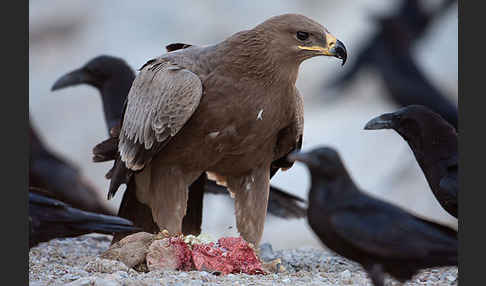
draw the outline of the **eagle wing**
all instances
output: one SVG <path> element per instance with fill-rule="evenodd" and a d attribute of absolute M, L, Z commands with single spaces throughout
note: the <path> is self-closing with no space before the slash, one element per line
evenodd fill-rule
<path fill-rule="evenodd" d="M 126 108 L 120 133 L 118 149 L 122 160 L 129 169 L 134 171 L 141 170 L 152 158 L 158 152 L 177 134 L 192 115 L 198 106 L 202 95 L 202 83 L 198 76 L 192 72 L 171 62 L 164 58 L 159 58 L 148 62 L 142 67 L 131 88 L 127 97 Z"/>
<path fill-rule="evenodd" d="M 270 178 L 271 178 L 276 174 L 279 169 L 287 170 L 293 166 L 294 162 L 287 159 L 287 155 L 296 150 L 301 150 L 303 139 L 304 110 L 303 99 L 299 91 L 295 88 L 295 102 L 294 119 L 290 125 L 282 130 L 281 131 L 278 136 L 276 151 L 277 158 L 271 163 Z"/>

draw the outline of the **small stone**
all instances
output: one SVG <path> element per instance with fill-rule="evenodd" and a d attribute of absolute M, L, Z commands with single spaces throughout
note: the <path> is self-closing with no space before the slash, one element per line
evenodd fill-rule
<path fill-rule="evenodd" d="M 100 255 L 101 258 L 120 261 L 124 263 L 127 266 L 131 268 L 135 266 L 144 262 L 148 251 L 148 247 L 152 242 L 154 238 L 154 235 L 149 233 L 143 232 L 140 232 L 127 236 L 121 240 L 114 244 L 106 251 Z"/>
<path fill-rule="evenodd" d="M 112 274 L 113 275 L 116 277 L 123 278 L 128 278 L 128 273 L 125 271 L 118 271 Z"/>
<path fill-rule="evenodd" d="M 61 278 L 62 280 L 67 281 L 73 281 L 78 279 L 81 278 L 79 275 L 71 274 L 72 273 L 68 273 L 64 275 Z"/>
<path fill-rule="evenodd" d="M 153 241 L 149 247 L 148 252 L 146 256 L 147 266 L 150 271 L 158 270 L 163 271 L 177 270 L 178 264 L 178 258 L 176 254 L 175 249 L 172 245 L 169 244 L 169 239 L 165 237 L 165 239 Z"/>
<path fill-rule="evenodd" d="M 340 278 L 342 279 L 346 279 L 346 280 L 351 278 L 351 272 L 349 270 L 345 270 L 340 273 Z"/>
<path fill-rule="evenodd" d="M 272 273 L 281 273 L 286 272 L 286 270 L 284 266 L 283 267 L 282 262 L 280 258 L 278 258 L 271 261 L 263 262 L 262 265 L 263 269 L 267 272 Z"/>
<path fill-rule="evenodd" d="M 262 260 L 266 262 L 269 261 L 276 259 L 276 256 L 270 243 L 264 243 L 260 245 L 259 252 L 259 256 Z"/>
<path fill-rule="evenodd" d="M 457 277 L 451 276 L 453 275 L 448 275 L 447 277 L 446 275 L 446 279 L 450 282 L 452 282 L 456 281 Z"/>
<path fill-rule="evenodd" d="M 114 280 L 102 279 L 104 278 L 99 277 L 95 277 L 93 281 L 94 284 L 92 285 L 97 286 L 119 286 L 122 285 L 118 282 Z"/>
<path fill-rule="evenodd" d="M 127 272 L 129 269 L 124 263 L 119 261 L 99 258 L 100 257 L 96 257 L 95 259 L 87 263 L 84 268 L 85 271 L 89 272 L 110 273 L 110 274 L 119 271 L 123 271 Z"/>
<path fill-rule="evenodd" d="M 166 238 L 170 237 L 170 234 L 168 230 L 166 229 L 165 229 L 161 231 L 161 234 Z"/>
<path fill-rule="evenodd" d="M 88 278 L 82 278 L 77 280 L 70 283 L 64 284 L 67 286 L 88 286 L 93 285 L 92 282 L 93 279 L 90 277 L 86 277 Z"/>
<path fill-rule="evenodd" d="M 131 268 L 130 268 L 127 273 L 131 276 L 138 275 L 138 272 L 135 270 Z"/>

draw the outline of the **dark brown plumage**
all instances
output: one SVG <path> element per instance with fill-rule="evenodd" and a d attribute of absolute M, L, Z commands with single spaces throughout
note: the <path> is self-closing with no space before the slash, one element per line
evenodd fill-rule
<path fill-rule="evenodd" d="M 429 109 L 424 106 L 416 105 L 410 105 L 392 113 L 387 113 L 373 119 L 366 124 L 365 129 L 371 130 L 380 129 L 393 129 L 405 139 L 413 152 L 416 159 L 425 176 L 430 187 L 435 197 L 444 209 L 450 214 L 457 218 L 458 214 L 458 141 L 456 129 L 438 114 Z"/>
<path fill-rule="evenodd" d="M 131 68 L 122 58 L 105 55 L 101 55 L 90 60 L 83 66 L 67 73 L 58 79 L 52 87 L 52 91 L 81 84 L 86 84 L 94 87 L 98 90 L 102 100 L 103 108 L 110 138 L 96 145 L 93 151 L 95 162 L 102 162 L 116 160 L 118 156 L 118 140 L 123 106 L 135 76 L 135 72 Z M 202 214 L 202 200 L 204 192 L 216 194 L 229 195 L 225 187 L 219 186 L 213 181 L 207 180 L 206 175 L 202 174 L 197 181 L 190 185 L 189 190 L 187 211 L 183 221 L 183 234 L 199 234 L 201 230 Z M 134 184 L 130 183 L 131 171 L 122 166 L 118 171 L 127 172 L 122 177 L 128 178 L 126 182 L 119 182 L 127 185 L 119 210 L 118 215 L 131 220 L 138 226 L 144 226 L 144 230 L 150 232 L 156 232 L 158 228 L 153 221 L 150 210 L 146 205 L 140 203 L 132 193 Z M 298 204 L 304 200 L 270 185 L 268 212 L 279 217 L 288 219 L 304 217 L 306 212 L 305 208 Z M 166 46 L 168 52 L 189 47 L 192 45 L 181 43 L 176 43 Z M 277 172 L 278 166 L 286 167 L 285 162 L 275 161 L 272 165 L 271 177 Z M 127 234 L 120 233 L 113 236 L 115 242 Z M 119 185 L 112 185 L 112 189 L 118 189 Z M 107 175 L 107 179 L 112 177 L 111 171 Z"/>
<path fill-rule="evenodd" d="M 424 268 L 446 266 L 455 266 L 458 262 L 458 245 L 457 232 L 445 226 L 419 218 L 394 205 L 370 196 L 363 192 L 356 186 L 337 152 L 333 148 L 321 147 L 306 153 L 294 153 L 289 155 L 289 159 L 301 161 L 308 167 L 311 177 L 311 186 L 308 199 L 308 222 L 313 231 L 326 246 L 340 255 L 360 263 L 367 272 L 375 286 L 384 286 L 384 274 L 388 273 L 402 282 L 411 279 L 416 272 Z"/>
<path fill-rule="evenodd" d="M 296 149 L 302 137 L 303 117 L 303 106 L 302 99 L 295 86 L 300 63 L 306 59 L 320 55 L 335 56 L 346 61 L 346 51 L 343 44 L 337 40 L 320 24 L 302 15 L 288 14 L 274 17 L 250 30 L 239 32 L 219 44 L 203 47 L 193 46 L 171 52 L 149 61 L 142 67 L 131 88 L 124 113 L 118 146 L 122 161 L 130 170 L 135 171 L 136 196 L 141 202 L 150 206 L 154 220 L 158 226 L 172 233 L 179 233 L 186 208 L 187 187 L 205 171 L 235 194 L 236 219 L 239 232 L 248 241 L 258 245 L 262 234 L 267 207 L 271 164 Z M 112 174 L 112 184 L 125 179 L 116 166 Z"/>

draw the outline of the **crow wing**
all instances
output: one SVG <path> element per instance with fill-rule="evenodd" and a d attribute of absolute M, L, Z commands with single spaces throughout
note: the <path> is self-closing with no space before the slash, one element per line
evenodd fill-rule
<path fill-rule="evenodd" d="M 395 206 L 379 201 L 369 200 L 356 207 L 352 207 L 343 211 L 336 212 L 332 215 L 330 220 L 336 232 L 341 238 L 357 248 L 376 256 L 380 256 L 384 258 L 403 259 L 425 259 L 430 256 L 453 251 L 457 251 L 457 237 L 453 230 L 443 231 L 447 228 L 443 226 L 437 227 L 432 223 L 425 223 L 424 220 L 417 218 Z"/>
<path fill-rule="evenodd" d="M 441 188 L 442 189 L 446 191 L 448 195 L 456 199 L 457 202 L 457 195 L 459 187 L 458 186 L 458 157 L 456 153 L 453 157 L 452 157 L 446 162 L 447 166 L 447 175 L 441 179 L 439 184 Z"/>

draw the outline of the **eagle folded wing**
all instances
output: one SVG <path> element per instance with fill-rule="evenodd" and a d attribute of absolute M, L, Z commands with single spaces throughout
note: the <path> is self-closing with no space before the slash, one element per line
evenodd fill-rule
<path fill-rule="evenodd" d="M 303 141 L 303 134 L 304 112 L 303 98 L 300 93 L 296 88 L 295 91 L 295 104 L 294 117 L 293 121 L 291 125 L 280 132 L 277 144 L 276 152 L 277 154 L 277 159 L 272 162 L 271 166 L 270 175 L 270 179 L 276 174 L 279 169 L 287 170 L 293 166 L 294 162 L 287 159 L 287 155 L 295 151 L 301 150 Z M 289 142 L 291 147 L 292 148 L 288 149 Z"/>
<path fill-rule="evenodd" d="M 127 103 L 119 139 L 119 150 L 121 159 L 129 169 L 136 171 L 142 169 L 151 159 L 159 151 L 177 134 L 192 115 L 199 104 L 202 94 L 202 84 L 198 76 L 192 72 L 169 62 L 167 59 L 159 58 L 145 64 L 134 81 L 127 98 Z"/>

